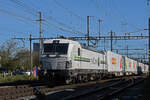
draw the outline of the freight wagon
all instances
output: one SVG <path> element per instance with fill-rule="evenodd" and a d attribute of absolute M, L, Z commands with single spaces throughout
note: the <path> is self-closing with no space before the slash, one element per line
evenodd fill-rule
<path fill-rule="evenodd" d="M 125 59 L 122 55 L 114 53 L 110 51 L 107 51 L 106 55 L 107 59 L 107 61 L 108 69 L 107 69 L 109 73 L 109 75 L 117 76 L 121 76 L 125 74 L 125 62 L 124 64 Z"/>

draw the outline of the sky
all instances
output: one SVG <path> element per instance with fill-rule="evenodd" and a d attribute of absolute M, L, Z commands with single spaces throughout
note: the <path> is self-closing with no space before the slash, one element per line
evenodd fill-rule
<path fill-rule="evenodd" d="M 33 37 L 39 37 L 39 22 L 37 21 L 39 18 L 39 12 L 41 12 L 43 21 L 42 20 L 43 37 L 56 37 L 62 35 L 69 37 L 70 36 L 85 36 L 87 32 L 87 16 L 91 16 L 90 19 L 90 36 L 98 36 L 98 19 L 102 19 L 101 26 L 101 35 L 104 36 L 109 35 L 111 29 L 117 35 L 123 35 L 127 32 L 135 32 L 130 35 L 137 35 L 141 34 L 146 35 L 149 33 L 145 31 L 136 32 L 137 31 L 149 28 L 148 27 L 148 18 L 150 15 L 150 6 L 147 5 L 147 0 L 0 0 L 0 37 L 0 44 L 3 44 L 5 41 L 15 37 L 23 37 L 28 38 L 31 33 Z M 130 53 L 145 52 L 147 48 L 146 46 L 147 40 L 134 40 L 126 41 L 123 40 L 119 41 L 114 41 L 113 46 L 115 49 L 120 48 L 125 48 L 128 44 L 128 47 L 132 49 L 136 48 L 143 48 L 143 51 L 130 51 Z M 99 49 L 104 50 L 104 41 L 99 41 Z M 110 48 L 110 41 L 105 41 L 105 45 L 107 50 L 111 49 Z M 29 43 L 25 41 L 27 48 Z M 119 51 L 120 53 L 124 53 L 126 51 Z"/>

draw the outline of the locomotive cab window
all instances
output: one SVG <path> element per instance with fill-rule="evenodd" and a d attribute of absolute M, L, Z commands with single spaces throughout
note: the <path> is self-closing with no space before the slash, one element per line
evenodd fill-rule
<path fill-rule="evenodd" d="M 67 54 L 68 50 L 68 45 L 70 44 L 66 43 L 47 43 L 45 44 L 44 45 L 44 53 L 47 54 Z"/>
<path fill-rule="evenodd" d="M 80 56 L 80 48 L 78 48 L 78 56 Z"/>

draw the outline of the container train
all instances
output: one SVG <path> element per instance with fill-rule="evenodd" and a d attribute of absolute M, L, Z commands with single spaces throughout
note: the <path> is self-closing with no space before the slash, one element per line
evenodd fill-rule
<path fill-rule="evenodd" d="M 78 82 L 101 79 L 105 77 L 111 77 L 118 76 L 131 75 L 144 74 L 148 73 L 148 65 L 142 63 L 135 60 L 110 51 L 98 51 L 94 49 L 79 43 L 79 42 L 67 39 L 48 39 L 43 41 L 43 47 L 42 54 L 40 58 L 40 60 L 42 67 L 40 71 L 39 72 L 39 79 L 44 80 L 61 80 L 66 82 L 67 84 L 77 82 Z"/>

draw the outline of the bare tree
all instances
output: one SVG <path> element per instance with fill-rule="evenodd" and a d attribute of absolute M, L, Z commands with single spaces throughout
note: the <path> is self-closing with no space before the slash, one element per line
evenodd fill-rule
<path fill-rule="evenodd" d="M 22 66 L 24 70 L 25 69 L 28 69 L 29 63 L 29 51 L 26 49 L 19 46 L 19 43 L 13 40 L 9 40 L 7 41 L 0 46 L 1 49 L 0 50 L 1 61 L 0 62 L 2 67 L 0 68 L 7 71 L 11 71 L 16 69 L 17 68 L 21 69 Z"/>

